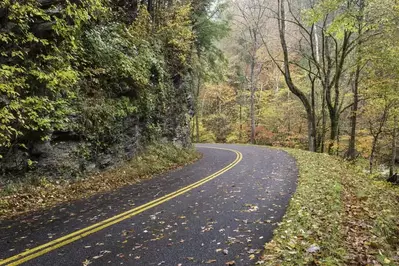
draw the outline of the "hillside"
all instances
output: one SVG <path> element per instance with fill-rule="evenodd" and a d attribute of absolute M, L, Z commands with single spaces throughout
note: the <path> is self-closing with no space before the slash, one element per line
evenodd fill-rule
<path fill-rule="evenodd" d="M 397 265 L 399 261 L 399 222 L 399 189 L 382 180 L 377 179 L 363 173 L 363 169 L 355 166 L 337 157 L 298 150 L 288 149 L 286 151 L 296 158 L 299 169 L 298 189 L 291 200 L 286 214 L 275 233 L 273 240 L 265 246 L 266 250 L 258 263 L 262 265 Z"/>

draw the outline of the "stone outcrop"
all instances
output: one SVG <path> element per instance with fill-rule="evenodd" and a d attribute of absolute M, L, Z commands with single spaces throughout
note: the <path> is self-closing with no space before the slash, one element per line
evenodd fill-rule
<path fill-rule="evenodd" d="M 133 158 L 136 154 L 144 149 L 149 140 L 154 138 L 147 129 L 145 124 L 141 123 L 134 117 L 127 117 L 116 126 L 121 126 L 121 130 L 118 136 L 118 141 L 109 145 L 105 150 L 99 150 L 94 144 L 82 139 L 74 132 L 53 132 L 51 140 L 46 141 L 32 142 L 25 148 L 15 146 L 4 155 L 4 159 L 0 160 L 0 169 L 4 177 L 10 177 L 22 175 L 28 172 L 54 178 L 73 178 L 86 173 L 94 172 L 109 168 L 119 163 Z M 181 113 L 165 118 L 163 133 L 158 137 L 159 141 L 167 142 L 171 142 L 178 146 L 187 147 L 191 145 L 189 128 L 186 113 Z"/>
<path fill-rule="evenodd" d="M 32 132 L 22 136 L 18 143 L 9 148 L 0 147 L 0 153 L 3 157 L 0 161 L 0 175 L 6 178 L 23 175 L 28 172 L 45 176 L 60 177 L 76 177 L 88 172 L 97 171 L 111 167 L 125 160 L 131 159 L 151 141 L 173 142 L 177 145 L 185 147 L 190 145 L 190 135 L 188 122 L 189 114 L 193 114 L 191 99 L 187 92 L 187 86 L 183 85 L 183 79 L 179 73 L 172 78 L 173 87 L 168 90 L 169 96 L 159 103 L 159 113 L 144 114 L 128 116 L 119 121 L 115 121 L 111 131 L 112 141 L 104 140 L 97 140 L 97 142 L 105 142 L 100 145 L 94 140 L 80 132 L 74 130 L 48 132 L 49 139 L 44 141 Z M 40 6 L 52 19 L 46 21 L 33 17 L 29 23 L 30 31 L 36 36 L 47 39 L 55 38 L 53 28 L 55 18 L 62 13 L 65 2 L 60 0 L 37 0 Z M 0 32 L 12 31 L 17 25 L 6 18 L 9 12 L 6 8 L 0 8 Z M 111 97 L 127 97 L 134 99 L 140 97 L 135 94 L 126 94 L 123 89 L 121 95 L 115 95 Z M 7 97 L 0 96 L 0 108 L 9 104 Z M 13 60 L 8 58 L 0 56 L 0 64 L 6 60 Z M 159 132 L 154 133 L 150 128 L 156 126 Z M 129 10 L 136 10 L 138 5 L 131 5 Z M 127 1 L 118 2 L 124 9 Z M 125 89 L 129 92 L 137 92 L 131 88 Z M 118 80 L 118 85 L 125 84 Z M 79 4 L 79 0 L 71 1 Z M 69 120 L 76 120 L 75 116 Z M 67 19 L 67 23 L 73 23 Z M 130 21 L 135 18 L 131 16 Z"/>

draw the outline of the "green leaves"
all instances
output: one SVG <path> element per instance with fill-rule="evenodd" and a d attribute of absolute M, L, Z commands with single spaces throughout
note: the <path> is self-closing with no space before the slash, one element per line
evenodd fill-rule
<path fill-rule="evenodd" d="M 69 109 L 70 102 L 74 97 L 77 83 L 79 79 L 79 72 L 72 66 L 76 58 L 73 54 L 79 45 L 77 41 L 82 27 L 92 18 L 97 16 L 103 8 L 100 0 L 83 1 L 79 6 L 68 2 L 60 9 L 59 14 L 53 15 L 40 7 L 37 1 L 27 1 L 23 3 L 7 1 L 2 3 L 1 7 L 7 8 L 8 12 L 5 22 L 11 25 L 7 30 L 2 32 L 0 38 L 0 55 L 2 62 L 0 69 L 0 118 L 1 122 L 0 129 L 0 148 L 9 146 L 24 134 L 33 131 L 37 132 L 39 138 L 45 137 L 47 133 L 60 128 L 64 128 L 71 110 Z M 51 28 L 42 27 L 51 30 L 54 35 L 50 38 L 35 25 L 50 23 Z M 70 23 L 71 18 L 74 23 Z"/>
<path fill-rule="evenodd" d="M 188 5 L 177 6 L 174 12 L 169 12 L 165 14 L 166 23 L 158 29 L 158 34 L 163 40 L 166 45 L 167 51 L 167 63 L 175 70 L 179 70 L 188 66 L 188 58 L 191 53 L 192 45 L 194 39 L 194 35 L 191 27 L 192 23 L 190 19 L 191 11 L 191 4 L 186 4 Z"/>
<path fill-rule="evenodd" d="M 176 3 L 156 6 L 156 11 L 151 11 L 145 4 L 133 12 L 126 7 L 104 0 L 57 1 L 51 6 L 35 0 L 19 1 L 0 1 L 2 21 L 6 26 L 0 35 L 0 154 L 4 154 L 13 145 L 28 144 L 45 139 L 53 140 L 52 136 L 60 131 L 90 142 L 96 151 L 108 147 L 121 139 L 124 123 L 128 117 L 147 129 L 142 139 L 160 134 L 170 118 L 175 125 L 166 134 L 174 135 L 176 128 L 186 124 L 185 112 L 187 108 L 185 87 L 181 87 L 191 63 L 192 48 L 195 38 L 192 19 L 193 10 L 190 4 Z M 118 17 L 122 13 L 129 15 L 129 19 Z"/>
<path fill-rule="evenodd" d="M 349 5 L 345 0 L 329 0 L 318 2 L 315 6 L 309 9 L 305 9 L 302 13 L 303 19 L 309 27 L 314 24 L 318 24 L 322 25 L 324 20 L 328 23 L 326 29 L 326 33 L 331 35 L 341 41 L 344 37 L 345 33 L 352 32 L 357 32 L 358 28 L 358 17 L 360 14 L 355 4 Z"/>
<path fill-rule="evenodd" d="M 337 15 L 329 26 L 327 30 L 327 33 L 332 35 L 336 37 L 337 39 L 342 40 L 344 37 L 346 33 L 352 32 L 356 32 L 358 29 L 356 17 L 353 16 L 353 14 L 343 13 L 344 14 Z"/>

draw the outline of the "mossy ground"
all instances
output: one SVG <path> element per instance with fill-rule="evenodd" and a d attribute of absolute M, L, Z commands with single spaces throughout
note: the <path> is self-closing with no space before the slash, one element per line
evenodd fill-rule
<path fill-rule="evenodd" d="M 379 181 L 367 175 L 359 168 L 337 157 L 298 150 L 285 149 L 297 160 L 299 171 L 299 178 L 297 190 L 290 202 L 286 215 L 276 231 L 273 240 L 265 245 L 265 253 L 257 263 L 263 265 L 399 265 L 399 189 L 392 186 L 384 181 Z"/>
<path fill-rule="evenodd" d="M 128 185 L 136 183 L 160 173 L 183 166 L 200 158 L 200 154 L 193 149 L 184 149 L 168 144 L 153 144 L 146 151 L 127 162 L 117 167 L 100 173 L 88 176 L 82 179 L 73 181 L 67 180 L 52 182 L 43 177 L 35 177 L 6 184 L 3 188 L 0 188 L 0 219 L 8 218 L 30 212 L 48 208 L 64 202 L 80 199 L 91 196 L 95 194 L 110 191 Z"/>

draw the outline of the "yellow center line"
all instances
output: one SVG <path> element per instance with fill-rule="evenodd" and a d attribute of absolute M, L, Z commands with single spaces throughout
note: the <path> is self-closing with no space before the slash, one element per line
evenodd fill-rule
<path fill-rule="evenodd" d="M 0 259 L 0 265 L 19 265 L 23 263 L 66 245 L 103 229 L 127 219 L 147 210 L 157 206 L 174 198 L 185 193 L 206 183 L 226 172 L 236 166 L 242 159 L 242 155 L 239 151 L 223 148 L 210 147 L 200 146 L 203 148 L 208 148 L 231 151 L 235 153 L 236 157 L 234 161 L 222 169 L 209 176 L 206 177 L 194 183 L 169 194 L 132 209 L 112 217 L 100 222 L 74 232 L 54 240 L 47 243 L 25 251 L 21 253 L 5 259 Z"/>

